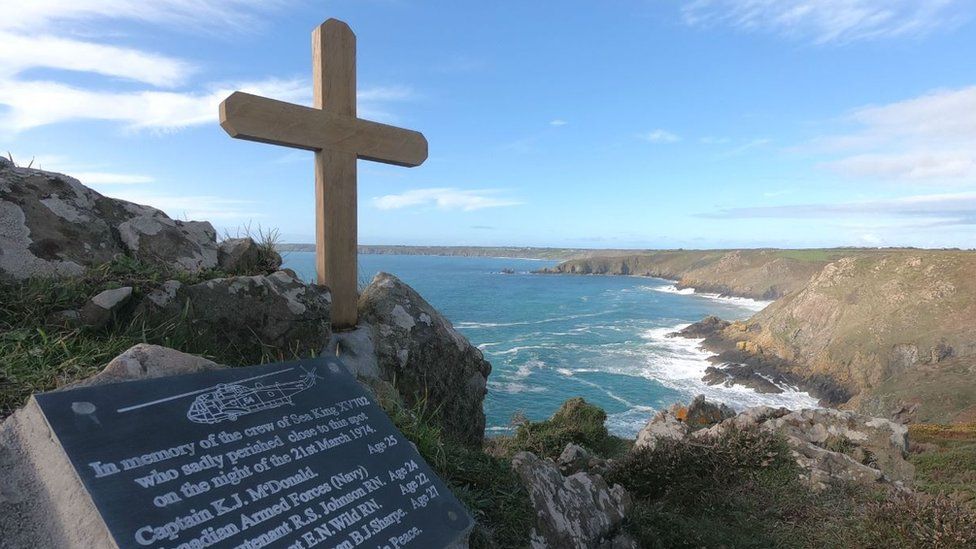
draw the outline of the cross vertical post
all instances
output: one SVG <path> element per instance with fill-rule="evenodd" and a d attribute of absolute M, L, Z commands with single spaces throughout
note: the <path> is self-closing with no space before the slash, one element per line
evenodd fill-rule
<path fill-rule="evenodd" d="M 319 284 L 329 285 L 333 296 L 331 316 L 333 324 L 340 328 L 356 326 L 357 321 L 357 294 L 358 274 L 357 155 L 353 152 L 330 150 L 319 150 L 315 152 L 316 266 Z M 344 116 L 356 118 L 356 39 L 350 28 L 344 23 L 334 24 L 326 22 L 314 30 L 312 36 L 313 83 L 313 107 Z"/>
<path fill-rule="evenodd" d="M 357 158 L 408 167 L 421 165 L 427 158 L 427 142 L 422 133 L 358 118 L 356 102 L 356 37 L 346 23 L 330 18 L 312 32 L 313 82 L 313 108 L 292 104 L 237 91 L 228 96 L 220 105 L 220 125 L 231 137 L 315 151 L 316 266 L 318 283 L 329 286 L 332 292 L 332 322 L 335 329 L 350 329 L 357 324 L 358 279 L 357 218 Z"/>

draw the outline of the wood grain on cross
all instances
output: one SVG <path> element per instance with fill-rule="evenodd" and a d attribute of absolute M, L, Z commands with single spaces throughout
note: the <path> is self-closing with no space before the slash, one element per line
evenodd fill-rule
<path fill-rule="evenodd" d="M 347 24 L 338 20 L 330 19 L 312 32 L 314 107 L 310 108 L 240 92 L 231 93 L 220 105 L 220 125 L 231 137 L 315 151 L 316 266 L 319 283 L 329 286 L 332 291 L 332 325 L 338 329 L 352 328 L 357 322 L 357 158 L 410 167 L 419 165 L 427 159 L 427 141 L 421 133 L 361 119 L 356 115 L 356 37 Z"/>

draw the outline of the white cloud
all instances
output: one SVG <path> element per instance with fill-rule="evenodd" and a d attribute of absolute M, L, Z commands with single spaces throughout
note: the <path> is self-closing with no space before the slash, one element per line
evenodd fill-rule
<path fill-rule="evenodd" d="M 98 172 L 73 172 L 68 174 L 87 185 L 121 185 L 146 184 L 154 182 L 156 179 L 149 175 L 108 172 Z"/>
<path fill-rule="evenodd" d="M 673 133 L 663 129 L 656 129 L 636 136 L 640 139 L 654 143 L 673 143 L 679 141 L 680 137 Z"/>
<path fill-rule="evenodd" d="M 772 218 L 791 219 L 852 219 L 861 222 L 866 218 L 899 220 L 895 226 L 910 227 L 924 227 L 966 225 L 976 225 L 976 192 L 960 192 L 913 195 L 898 198 L 838 203 L 817 203 L 733 208 L 723 209 L 702 215 L 702 217 L 730 219 Z"/>
<path fill-rule="evenodd" d="M 374 198 L 373 203 L 378 209 L 389 210 L 420 206 L 434 206 L 440 209 L 470 211 L 487 208 L 519 205 L 523 202 L 495 196 L 502 191 L 495 189 L 469 190 L 448 187 L 409 190 L 403 193 L 386 195 Z"/>
<path fill-rule="evenodd" d="M 193 30 L 205 29 L 238 31 L 257 23 L 256 13 L 284 4 L 279 0 L 94 0 L 0 0 L 0 28 L 34 32 L 39 29 L 47 29 L 65 23 L 84 23 L 109 20 L 128 20 Z"/>
<path fill-rule="evenodd" d="M 141 192 L 117 190 L 101 191 L 108 196 L 140 204 L 150 205 L 163 211 L 173 218 L 184 220 L 233 221 L 244 221 L 267 216 L 261 210 L 260 206 L 257 202 L 250 200 L 235 199 L 209 195 L 185 195 L 177 196 L 166 194 L 155 194 L 151 192 Z"/>
<path fill-rule="evenodd" d="M 976 160 L 973 153 L 965 151 L 943 152 L 929 152 L 923 151 L 892 154 L 865 154 L 850 156 L 827 164 L 836 171 L 846 175 L 892 179 L 925 180 L 933 180 L 965 178 L 976 174 Z"/>
<path fill-rule="evenodd" d="M 970 7 L 962 0 L 696 0 L 685 5 L 682 10 L 685 23 L 695 26 L 727 25 L 747 31 L 766 31 L 815 42 L 819 44 L 926 34 L 938 29 L 956 26 L 969 15 Z"/>
<path fill-rule="evenodd" d="M 849 114 L 845 119 L 856 126 L 852 132 L 820 138 L 812 142 L 815 148 L 844 155 L 825 164 L 842 175 L 922 182 L 972 182 L 976 176 L 976 86 L 933 92 L 914 98 L 883 105 L 862 107 Z"/>
<path fill-rule="evenodd" d="M 164 92 L 160 91 L 114 92 L 91 91 L 53 82 L 30 82 L 0 81 L 0 104 L 8 106 L 8 111 L 0 116 L 0 129 L 16 132 L 35 127 L 72 120 L 85 119 L 117 121 L 132 129 L 173 130 L 217 121 L 219 103 L 236 89 L 292 102 L 307 102 L 311 89 L 303 80 L 271 80 L 223 86 L 208 92 Z"/>
<path fill-rule="evenodd" d="M 568 123 L 567 121 L 560 119 L 554 119 L 549 122 L 549 125 L 557 127 L 567 125 Z"/>
<path fill-rule="evenodd" d="M 362 89 L 357 91 L 357 100 L 361 102 L 368 102 L 400 101 L 412 99 L 416 96 L 412 89 L 406 86 L 398 85 L 400 86 L 380 86 Z"/>
<path fill-rule="evenodd" d="M 38 67 L 88 72 L 134 80 L 161 87 L 171 87 L 183 83 L 194 68 L 190 63 L 169 57 L 133 49 L 44 35 L 22 35 L 0 32 L 0 77 L 9 78 L 27 69 Z"/>

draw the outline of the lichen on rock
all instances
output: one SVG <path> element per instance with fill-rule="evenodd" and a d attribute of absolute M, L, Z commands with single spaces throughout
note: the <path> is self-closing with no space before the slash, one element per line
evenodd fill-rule
<path fill-rule="evenodd" d="M 394 276 L 386 273 L 379 273 L 361 294 L 358 305 L 361 325 L 370 328 L 381 378 L 394 383 L 399 393 L 409 406 L 424 402 L 435 414 L 443 431 L 466 445 L 481 446 L 484 435 L 485 419 L 482 404 L 487 391 L 486 386 L 491 366 L 482 353 L 454 328 L 452 324 L 414 290 Z"/>

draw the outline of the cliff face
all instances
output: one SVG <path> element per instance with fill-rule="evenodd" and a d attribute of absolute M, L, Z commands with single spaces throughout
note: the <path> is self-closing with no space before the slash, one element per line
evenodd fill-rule
<path fill-rule="evenodd" d="M 947 420 L 959 414 L 970 415 L 976 408 L 976 253 L 966 252 L 903 250 L 846 257 L 826 265 L 805 287 L 780 299 L 745 322 L 734 323 L 724 330 L 724 336 L 739 343 L 739 349 L 753 355 L 779 357 L 787 362 L 782 366 L 803 379 L 825 374 L 855 395 L 848 405 L 869 413 L 888 414 L 897 409 L 913 410 L 918 419 Z"/>
<path fill-rule="evenodd" d="M 832 260 L 842 258 L 844 253 L 859 253 L 854 250 L 758 250 L 668 250 L 621 256 L 595 257 L 569 260 L 547 271 L 553 273 L 580 274 L 607 274 L 649 276 L 678 280 L 678 288 L 694 288 L 701 291 L 765 300 L 776 299 L 803 287 L 809 279 Z"/>
<path fill-rule="evenodd" d="M 967 251 L 900 249 L 832 249 L 804 250 L 661 251 L 621 256 L 569 260 L 545 272 L 652 276 L 678 280 L 678 287 L 692 287 L 698 290 L 775 301 L 746 322 L 734 322 L 726 327 L 703 326 L 709 334 L 686 334 L 690 337 L 706 337 L 705 346 L 719 355 L 716 362 L 743 366 L 712 372 L 714 379 L 747 383 L 783 373 L 829 403 L 854 408 L 865 413 L 925 421 L 976 420 L 976 253 Z"/>

